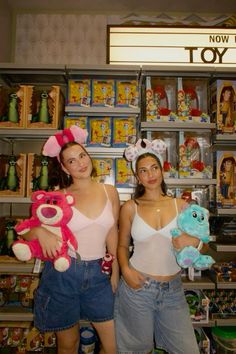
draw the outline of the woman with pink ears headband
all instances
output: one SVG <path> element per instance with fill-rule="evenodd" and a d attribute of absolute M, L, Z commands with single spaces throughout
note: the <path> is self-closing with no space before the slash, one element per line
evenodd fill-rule
<path fill-rule="evenodd" d="M 117 347 L 117 354 L 145 354 L 152 353 L 155 345 L 166 350 L 170 354 L 200 354 L 191 322 L 188 306 L 184 295 L 180 273 L 181 269 L 176 260 L 174 248 L 180 249 L 187 245 L 198 247 L 199 240 L 186 234 L 182 234 L 172 241 L 171 229 L 177 225 L 177 216 L 184 204 L 184 200 L 178 199 L 168 196 L 167 189 L 163 176 L 163 156 L 166 148 L 165 143 L 158 139 L 151 141 L 141 138 L 136 144 L 126 148 L 124 154 L 127 160 L 131 162 L 133 171 L 137 180 L 137 184 L 133 198 L 129 200 L 122 206 L 119 219 L 118 259 L 122 275 L 116 295 L 115 308 L 115 320 Z M 133 244 L 133 250 L 130 256 L 130 244 Z"/>
<path fill-rule="evenodd" d="M 96 330 L 100 340 L 100 354 L 116 354 L 115 334 L 113 317 L 114 295 L 118 284 L 119 272 L 116 256 L 117 248 L 117 223 L 119 208 L 119 198 L 116 189 L 111 185 L 103 185 L 96 182 L 92 177 L 94 170 L 91 158 L 83 145 L 86 141 L 87 132 L 79 127 L 73 126 L 68 129 L 64 129 L 48 139 L 43 148 L 43 154 L 54 159 L 54 182 L 63 194 L 67 192 L 73 195 L 75 203 L 72 207 L 74 215 L 67 225 L 77 239 L 79 255 L 70 249 L 71 263 L 70 268 L 64 272 L 55 271 L 51 262 L 46 262 L 38 289 L 35 296 L 34 315 L 35 326 L 42 332 L 52 331 L 56 333 L 57 339 L 57 354 L 78 354 L 80 338 L 79 324 L 81 319 L 90 321 Z M 45 256 L 50 257 L 54 256 L 59 248 L 60 241 L 49 231 L 40 227 L 31 230 L 24 238 L 38 238 Z M 107 252 L 110 256 L 110 275 L 107 266 Z"/>

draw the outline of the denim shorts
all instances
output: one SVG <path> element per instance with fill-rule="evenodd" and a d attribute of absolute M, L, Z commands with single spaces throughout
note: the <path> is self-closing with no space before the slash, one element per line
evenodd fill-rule
<path fill-rule="evenodd" d="M 117 343 L 117 353 L 122 354 L 145 354 L 151 352 L 154 347 L 154 341 L 157 347 L 165 349 L 169 354 L 199 354 L 199 351 L 194 332 L 190 317 L 189 308 L 186 301 L 182 285 L 181 277 L 179 276 L 168 282 L 159 282 L 148 277 L 141 289 L 133 289 L 128 286 L 122 278 L 119 285 L 115 300 L 115 323 Z"/>
<path fill-rule="evenodd" d="M 58 331 L 70 328 L 82 319 L 92 322 L 101 322 L 113 319 L 114 303 L 114 295 L 112 291 L 109 275 L 101 272 L 101 260 L 83 261 L 78 262 L 75 258 L 71 258 L 71 266 L 66 272 L 59 272 L 55 270 L 51 262 L 46 262 L 42 275 L 39 286 L 36 292 L 34 300 L 34 324 L 41 332 L 52 331 Z"/>

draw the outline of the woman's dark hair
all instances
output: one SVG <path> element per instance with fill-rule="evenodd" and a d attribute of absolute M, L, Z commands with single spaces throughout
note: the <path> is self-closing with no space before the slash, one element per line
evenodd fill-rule
<path fill-rule="evenodd" d="M 54 188 L 59 186 L 60 189 L 69 187 L 72 183 L 73 181 L 71 176 L 66 174 L 61 168 L 61 164 L 62 162 L 63 165 L 63 151 L 70 147 L 75 145 L 79 145 L 89 157 L 93 165 L 92 159 L 84 147 L 76 142 L 69 142 L 65 144 L 64 144 L 60 151 L 59 158 L 60 159 L 61 163 L 60 163 L 57 158 L 58 157 L 51 158 L 49 173 L 49 177 L 50 185 L 53 189 Z M 92 177 L 96 176 L 96 171 L 94 167 L 93 168 L 91 174 Z"/>
<path fill-rule="evenodd" d="M 159 159 L 156 155 L 149 152 L 148 152 L 139 156 L 136 161 L 135 165 L 136 172 L 138 165 L 139 161 L 143 159 L 143 158 L 150 157 L 154 158 L 159 166 L 162 172 L 162 176 L 163 174 L 163 169 L 161 163 Z M 133 195 L 133 199 L 135 199 L 139 198 L 143 196 L 145 192 L 145 187 L 141 184 L 137 184 Z M 162 193 L 162 195 L 167 195 L 167 186 L 163 178 L 161 185 Z M 135 174 L 136 176 L 137 172 Z"/>

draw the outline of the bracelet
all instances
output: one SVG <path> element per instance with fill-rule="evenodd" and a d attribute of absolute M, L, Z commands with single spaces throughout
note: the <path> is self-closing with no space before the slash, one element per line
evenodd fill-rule
<path fill-rule="evenodd" d="M 203 243 L 200 239 L 200 241 L 198 245 L 197 250 L 200 251 L 203 247 Z"/>

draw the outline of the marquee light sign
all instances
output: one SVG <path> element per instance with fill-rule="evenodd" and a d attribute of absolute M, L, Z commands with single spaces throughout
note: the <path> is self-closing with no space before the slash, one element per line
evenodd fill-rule
<path fill-rule="evenodd" d="M 146 27 L 138 26 L 134 27 L 116 26 L 108 26 L 108 64 L 119 64 L 153 65 L 160 64 L 171 65 L 175 64 L 180 65 L 201 66 L 205 64 L 217 66 L 236 66 L 236 29 L 228 28 L 189 28 L 151 27 Z"/>

